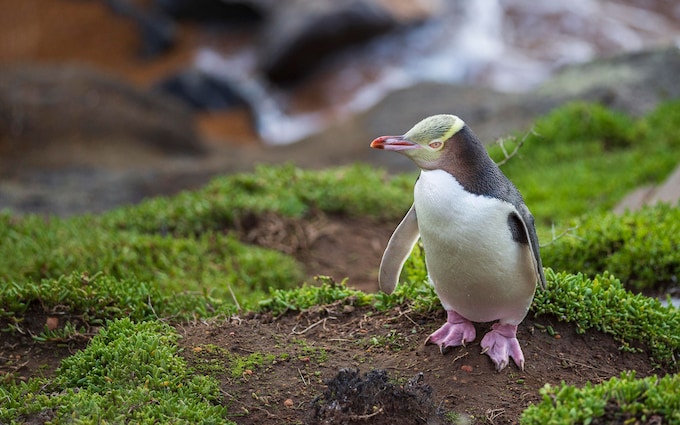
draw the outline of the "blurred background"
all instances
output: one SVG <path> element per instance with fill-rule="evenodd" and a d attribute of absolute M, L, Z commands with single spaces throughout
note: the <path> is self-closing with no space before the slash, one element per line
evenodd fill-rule
<path fill-rule="evenodd" d="M 569 97 L 601 101 L 635 114 L 643 112 L 655 100 L 638 97 L 634 88 L 619 89 L 627 80 L 611 70 L 651 63 L 645 53 L 676 47 L 680 38 L 680 4 L 672 0 L 573 0 L 569 2 L 539 2 L 524 0 L 145 0 L 0 0 L 0 209 L 65 215 L 101 211 L 119 205 L 202 185 L 213 176 L 247 170 L 259 163 L 292 163 L 307 167 L 324 167 L 362 160 L 397 171 L 413 169 L 400 158 L 372 154 L 367 144 L 378 135 L 404 132 L 421 117 L 437 112 L 457 113 L 488 142 L 515 130 L 525 130 L 532 118 Z M 578 81 L 576 88 L 553 78 L 573 66 L 593 66 L 609 67 L 609 74 L 581 73 L 597 83 Z M 653 62 L 666 74 L 651 80 L 675 84 L 679 70 L 662 61 Z"/>

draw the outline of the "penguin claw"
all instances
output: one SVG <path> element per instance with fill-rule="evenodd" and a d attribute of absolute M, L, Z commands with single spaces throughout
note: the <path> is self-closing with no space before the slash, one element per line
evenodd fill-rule
<path fill-rule="evenodd" d="M 466 343 L 474 340 L 476 336 L 476 331 L 473 324 L 468 320 L 464 318 L 454 311 L 448 311 L 448 315 L 447 322 L 427 338 L 426 343 L 432 343 L 438 345 L 442 354 L 444 354 L 444 350 L 449 347 L 461 346 L 465 346 Z"/>
<path fill-rule="evenodd" d="M 520 369 L 524 371 L 524 357 L 518 341 L 516 337 L 517 326 L 505 324 L 496 323 L 492 326 L 492 330 L 485 335 L 481 342 L 482 354 L 487 354 L 490 358 L 499 372 L 509 365 L 509 358 L 511 358 Z"/>
<path fill-rule="evenodd" d="M 496 366 L 496 370 L 499 372 L 503 369 L 508 366 L 509 362 L 510 361 L 502 360 L 504 361 L 500 361 Z"/>

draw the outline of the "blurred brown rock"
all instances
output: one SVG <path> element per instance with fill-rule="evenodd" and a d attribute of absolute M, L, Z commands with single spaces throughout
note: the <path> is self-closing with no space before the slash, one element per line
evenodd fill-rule
<path fill-rule="evenodd" d="M 259 63 L 262 71 L 273 82 L 280 84 L 295 82 L 307 75 L 324 59 L 350 45 L 365 41 L 403 25 L 411 24 L 424 20 L 423 8 L 412 5 L 418 1 L 401 1 L 390 7 L 388 2 L 375 0 L 287 0 L 276 2 L 264 26 L 258 48 Z"/>
<path fill-rule="evenodd" d="M 106 163 L 111 155 L 124 158 L 126 163 L 134 163 L 144 152 L 152 155 L 199 154 L 204 150 L 197 135 L 192 115 L 186 108 L 169 98 L 141 90 L 122 80 L 94 69 L 71 64 L 60 66 L 34 65 L 25 64 L 3 67 L 0 71 L 0 156 L 6 167 L 12 164 L 16 166 L 29 164 L 52 166 L 77 163 L 92 165 Z"/>

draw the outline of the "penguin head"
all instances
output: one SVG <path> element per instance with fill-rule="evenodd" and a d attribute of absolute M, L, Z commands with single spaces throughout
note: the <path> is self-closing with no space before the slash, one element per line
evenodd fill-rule
<path fill-rule="evenodd" d="M 371 148 L 388 150 L 398 152 L 410 158 L 422 169 L 434 169 L 438 168 L 447 151 L 451 149 L 456 142 L 454 138 L 465 126 L 464 121 L 455 115 L 442 115 L 429 116 L 418 123 L 402 136 L 382 136 L 377 138 L 370 144 Z"/>

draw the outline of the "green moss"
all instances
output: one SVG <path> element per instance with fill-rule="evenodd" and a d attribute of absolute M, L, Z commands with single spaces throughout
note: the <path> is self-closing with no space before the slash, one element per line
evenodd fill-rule
<path fill-rule="evenodd" d="M 259 368 L 266 364 L 270 364 L 277 358 L 273 354 L 256 352 L 246 355 L 240 355 L 232 353 L 228 356 L 229 370 L 232 378 L 238 378 L 243 377 L 245 373 Z"/>
<path fill-rule="evenodd" d="M 630 191 L 640 185 L 659 182 L 669 174 L 677 162 L 677 157 L 667 154 L 680 148 L 680 136 L 665 120 L 680 114 L 680 102 L 663 104 L 646 118 L 636 120 L 624 114 L 615 112 L 596 104 L 574 103 L 560 107 L 536 121 L 533 133 L 527 135 L 517 155 L 503 166 L 503 171 L 521 191 L 527 203 L 541 226 L 549 226 L 590 212 L 608 210 Z M 498 161 L 504 158 L 500 146 L 492 146 L 489 150 L 492 157 Z M 519 135 L 514 143 L 506 143 L 506 150 L 511 151 L 525 136 Z"/>
<path fill-rule="evenodd" d="M 326 349 L 312 345 L 310 345 L 308 340 L 303 339 L 294 339 L 292 342 L 299 346 L 299 350 L 296 350 L 299 352 L 298 359 L 305 361 L 311 361 L 315 364 L 325 363 L 328 359 L 328 353 Z"/>
<path fill-rule="evenodd" d="M 297 288 L 290 290 L 272 290 L 270 297 L 261 301 L 259 307 L 260 311 L 267 311 L 276 315 L 280 315 L 288 311 L 300 311 L 318 305 L 330 304 L 336 301 L 345 300 L 349 303 L 359 306 L 368 305 L 371 301 L 371 295 L 355 289 L 348 288 L 345 281 L 337 284 L 332 278 L 326 277 L 318 277 L 320 285 L 314 286 L 305 284 Z"/>
<path fill-rule="evenodd" d="M 557 316 L 561 320 L 573 323 L 577 326 L 577 331 L 582 332 L 592 328 L 613 335 L 621 344 L 622 349 L 633 350 L 637 346 L 647 346 L 652 356 L 652 360 L 666 367 L 677 370 L 679 366 L 676 360 L 680 354 L 680 310 L 671 306 L 665 307 L 656 299 L 639 294 L 635 295 L 625 289 L 619 280 L 607 273 L 595 277 L 591 279 L 582 274 L 557 273 L 549 268 L 545 270 L 548 283 L 547 291 L 537 291 L 531 310 L 535 315 L 550 314 Z"/>
<path fill-rule="evenodd" d="M 409 205 L 415 176 L 404 176 L 388 177 L 384 171 L 361 165 L 312 171 L 289 166 L 260 166 L 253 172 L 216 178 L 204 188 L 193 192 L 187 192 L 171 197 L 160 197 L 149 200 L 137 206 L 118 209 L 104 215 L 101 221 L 108 227 L 148 233 L 168 233 L 176 235 L 199 234 L 232 226 L 250 215 L 268 212 L 290 217 L 301 217 L 315 209 L 330 213 L 381 218 L 395 218 L 400 216 Z"/>
<path fill-rule="evenodd" d="M 646 207 L 639 211 L 619 215 L 612 213 L 595 213 L 573 221 L 568 225 L 574 229 L 567 235 L 542 248 L 542 258 L 545 265 L 558 270 L 577 270 L 591 276 L 608 271 L 614 274 L 630 288 L 636 290 L 653 288 L 662 289 L 676 285 L 680 276 L 680 209 L 661 204 L 651 207 Z"/>
<path fill-rule="evenodd" d="M 172 328 L 160 322 L 135 323 L 126 318 L 108 323 L 83 351 L 63 360 L 55 378 L 50 382 L 35 378 L 25 383 L 0 386 L 0 397 L 3 401 L 3 406 L 0 410 L 0 422 L 7 423 L 25 420 L 35 415 L 46 417 L 54 423 L 116 423 L 123 422 L 146 423 L 233 423 L 226 420 L 226 410 L 220 405 L 221 395 L 218 382 L 212 378 L 191 373 L 182 357 L 178 355 L 176 341 L 179 336 Z"/>
<path fill-rule="evenodd" d="M 676 424 L 680 423 L 680 375 L 670 375 L 662 377 L 652 376 L 642 379 L 635 379 L 635 372 L 628 372 L 597 385 L 588 384 L 580 389 L 563 383 L 557 386 L 546 385 L 541 391 L 542 401 L 536 405 L 530 406 L 522 413 L 520 424 L 527 425 L 589 424 L 598 418 L 603 423 L 659 423 Z"/>
<path fill-rule="evenodd" d="M 155 320 L 161 318 L 173 317 L 177 320 L 220 314 L 227 314 L 235 309 L 224 301 L 199 292 L 184 292 L 174 293 L 163 288 L 156 283 L 141 281 L 135 278 L 118 279 L 100 273 L 93 275 L 74 273 L 54 279 L 45 279 L 38 281 L 11 282 L 0 286 L 0 319 L 4 319 L 10 328 L 20 329 L 24 327 L 23 319 L 31 306 L 38 306 L 48 312 L 58 309 L 65 317 L 74 316 L 89 325 L 101 325 L 107 319 L 128 317 L 134 320 Z"/>
<path fill-rule="evenodd" d="M 54 218 L 47 220 L 34 216 L 14 218 L 6 214 L 0 214 L 0 235 L 3 239 L 0 250 L 0 299 L 13 304 L 18 301 L 12 298 L 21 292 L 23 303 L 61 296 L 56 302 L 68 305 L 82 303 L 77 286 L 87 286 L 73 277 L 62 282 L 75 271 L 80 275 L 96 275 L 101 272 L 106 280 L 115 280 L 117 293 L 112 301 L 123 299 L 136 305 L 149 301 L 139 297 L 154 292 L 155 298 L 172 299 L 174 295 L 180 298 L 209 298 L 223 300 L 236 308 L 234 298 L 244 308 L 252 307 L 273 288 L 291 288 L 299 283 L 303 276 L 302 267 L 291 257 L 272 250 L 245 245 L 231 236 L 217 232 L 195 236 L 171 237 L 158 234 L 145 234 L 99 227 L 95 217 L 86 216 L 65 220 Z M 167 313 L 174 315 L 192 313 L 169 309 Z M 117 308 L 124 308 L 129 304 L 119 304 Z M 179 307 L 187 304 L 170 302 Z"/>

